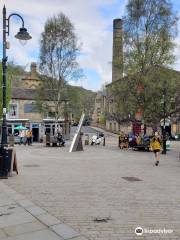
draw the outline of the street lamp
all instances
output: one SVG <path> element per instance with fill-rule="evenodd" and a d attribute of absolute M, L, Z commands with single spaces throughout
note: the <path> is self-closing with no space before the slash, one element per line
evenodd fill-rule
<path fill-rule="evenodd" d="M 64 132 L 66 140 L 67 139 L 69 139 L 69 129 L 70 131 L 69 127 L 69 123 L 68 125 L 69 120 L 68 107 L 69 99 L 62 99 L 62 103 L 63 101 L 65 103 L 64 110 L 64 119 L 65 129 L 64 127 L 65 132 Z"/>
<path fill-rule="evenodd" d="M 166 111 L 167 113 L 167 101 L 166 103 L 167 99 L 167 82 L 165 79 L 164 83 L 163 96 L 163 149 L 162 154 L 166 154 L 166 116 L 167 118 L 166 114 L 167 115 Z"/>
<path fill-rule="evenodd" d="M 18 14 L 14 13 L 10 14 L 8 18 L 6 18 L 6 8 L 4 4 L 3 11 L 3 49 L 2 68 L 2 89 L 3 93 L 2 104 L 3 112 L 2 110 L 3 115 L 2 128 L 1 149 L 1 155 L 3 160 L 3 166 L 4 166 L 8 163 L 5 163 L 7 159 L 7 150 L 5 150 L 5 148 L 7 145 L 7 128 L 6 115 L 7 111 L 6 104 L 6 78 L 7 62 L 6 49 L 10 48 L 9 47 L 6 40 L 6 33 L 9 37 L 10 27 L 10 19 L 12 16 L 16 16 L 20 18 L 22 22 L 22 26 L 19 30 L 19 31 L 15 36 L 15 38 L 19 39 L 21 41 L 26 41 L 31 39 L 32 38 L 27 31 L 27 30 L 24 26 L 24 21 L 22 17 Z M 7 175 L 7 165 L 5 168 L 5 172 L 3 172 L 1 171 L 0 175 Z"/>

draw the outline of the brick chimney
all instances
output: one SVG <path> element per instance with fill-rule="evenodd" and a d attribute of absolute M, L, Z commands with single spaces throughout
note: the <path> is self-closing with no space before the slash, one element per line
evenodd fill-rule
<path fill-rule="evenodd" d="M 114 81 L 118 80 L 123 77 L 123 51 L 122 34 L 122 19 L 114 19 L 113 22 L 113 48 L 112 65 L 112 81 Z"/>
<path fill-rule="evenodd" d="M 37 66 L 35 62 L 32 62 L 31 65 L 31 69 L 30 67 L 31 71 L 31 76 L 36 76 L 37 73 L 36 68 L 37 70 Z"/>

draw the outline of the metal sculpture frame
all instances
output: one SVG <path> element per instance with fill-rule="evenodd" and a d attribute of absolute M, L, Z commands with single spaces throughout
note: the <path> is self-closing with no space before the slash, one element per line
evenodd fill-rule
<path fill-rule="evenodd" d="M 73 140 L 70 147 L 69 152 L 82 151 L 83 151 L 82 141 L 81 136 L 81 130 L 84 120 L 85 115 L 86 114 L 82 113 L 81 118 L 79 122 L 78 127 L 75 134 L 73 138 Z"/>

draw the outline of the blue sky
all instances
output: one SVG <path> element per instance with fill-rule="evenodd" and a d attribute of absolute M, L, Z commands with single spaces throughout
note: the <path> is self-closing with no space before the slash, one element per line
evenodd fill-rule
<path fill-rule="evenodd" d="M 32 61 L 39 62 L 39 43 L 40 35 L 43 30 L 44 24 L 47 18 L 61 12 L 68 16 L 73 24 L 80 43 L 82 43 L 81 51 L 82 53 L 78 58 L 79 63 L 84 72 L 85 77 L 79 81 L 73 84 L 82 86 L 88 89 L 91 89 L 96 91 L 100 89 L 102 85 L 111 82 L 111 71 L 112 51 L 112 23 L 114 18 L 121 18 L 124 14 L 127 0 L 49 0 L 27 0 L 29 1 L 21 0 L 1 0 L 0 6 L 2 10 L 4 4 L 6 4 L 7 11 L 7 15 L 13 12 L 18 13 L 24 18 L 25 24 L 32 36 L 32 40 L 27 43 L 27 45 L 23 46 L 13 37 L 16 33 L 20 26 L 21 22 L 17 19 L 15 17 L 11 19 L 10 26 L 10 36 L 8 40 L 11 46 L 10 50 L 7 50 L 8 60 L 13 61 L 17 64 L 26 66 L 28 69 Z M 180 49 L 178 45 L 175 51 L 177 58 L 176 64 L 174 66 L 175 69 L 180 70 Z M 180 1 L 173 0 L 174 9 L 178 12 L 180 11 Z M 2 50 L 2 36 L 0 42 L 0 47 Z M 179 43 L 179 35 L 176 40 L 176 43 Z M 0 51 L 0 56 L 2 59 L 2 51 Z M 2 15 L 1 13 L 0 20 L 2 23 Z"/>

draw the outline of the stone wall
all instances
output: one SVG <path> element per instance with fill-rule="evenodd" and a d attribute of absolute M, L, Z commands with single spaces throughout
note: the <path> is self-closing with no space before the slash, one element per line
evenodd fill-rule
<path fill-rule="evenodd" d="M 34 103 L 35 105 L 35 102 L 31 100 L 12 100 L 11 103 L 17 104 L 18 108 L 18 118 L 21 119 L 28 119 L 33 122 L 34 120 L 34 122 L 38 122 L 42 121 L 42 117 L 43 118 L 41 114 L 39 112 L 35 112 L 25 113 L 24 110 L 24 105 L 26 104 L 30 104 Z"/>

